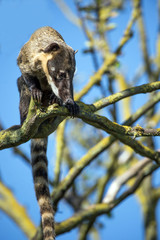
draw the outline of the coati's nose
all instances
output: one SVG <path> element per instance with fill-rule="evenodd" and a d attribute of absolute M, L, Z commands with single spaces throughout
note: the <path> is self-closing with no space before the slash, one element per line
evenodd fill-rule
<path fill-rule="evenodd" d="M 74 101 L 70 98 L 66 100 L 68 101 L 65 102 L 65 105 L 74 105 Z"/>

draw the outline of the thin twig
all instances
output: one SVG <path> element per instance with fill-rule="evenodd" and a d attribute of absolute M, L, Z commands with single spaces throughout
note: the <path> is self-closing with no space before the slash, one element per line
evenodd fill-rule
<path fill-rule="evenodd" d="M 105 196 L 104 197 L 103 202 L 108 204 L 114 201 L 117 194 L 123 185 L 129 180 L 137 175 L 147 164 L 151 162 L 151 160 L 149 159 L 145 159 L 140 161 L 139 162 L 129 169 L 123 174 L 116 178 L 111 184 Z"/>

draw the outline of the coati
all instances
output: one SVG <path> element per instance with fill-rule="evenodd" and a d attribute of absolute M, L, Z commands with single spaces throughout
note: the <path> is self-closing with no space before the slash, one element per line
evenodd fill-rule
<path fill-rule="evenodd" d="M 22 75 L 18 80 L 18 88 L 20 95 L 20 106 L 19 104 L 21 123 L 22 125 L 27 115 L 31 97 L 37 102 L 45 106 L 55 103 L 66 106 L 73 118 L 78 113 L 79 109 L 73 98 L 73 86 L 72 82 L 75 69 L 75 51 L 69 46 L 65 42 L 61 35 L 57 31 L 50 27 L 42 27 L 33 33 L 28 42 L 22 47 L 17 60 L 18 65 L 21 71 Z M 32 168 L 35 190 L 38 203 L 40 207 L 41 216 L 43 233 L 43 240 L 51 240 L 55 239 L 54 222 L 54 211 L 51 202 L 48 184 L 47 161 L 46 153 L 47 145 L 47 138 L 43 139 L 31 139 L 31 152 Z"/>

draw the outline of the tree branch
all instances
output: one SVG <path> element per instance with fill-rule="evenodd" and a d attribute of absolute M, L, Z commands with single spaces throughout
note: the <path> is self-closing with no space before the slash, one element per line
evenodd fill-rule
<path fill-rule="evenodd" d="M 120 100 L 124 99 L 124 98 L 132 96 L 138 94 L 144 93 L 148 93 L 153 91 L 158 90 L 160 89 L 160 83 L 159 81 L 151 83 L 140 85 L 141 86 L 132 87 L 122 91 L 109 96 L 110 97 L 108 97 L 101 99 L 95 103 L 93 104 L 96 109 L 96 111 L 101 109 L 114 103 L 118 102 Z"/>
<path fill-rule="evenodd" d="M 56 225 L 56 234 L 58 235 L 68 231 L 74 228 L 83 222 L 83 221 L 91 219 L 96 217 L 100 215 L 110 213 L 111 210 L 116 207 L 116 206 L 130 195 L 134 193 L 140 185 L 143 180 L 144 179 L 159 167 L 159 166 L 152 165 L 151 167 L 141 173 L 136 180 L 134 184 L 117 199 L 112 203 L 108 204 L 102 203 L 89 206 L 84 210 L 76 214 L 72 217 Z"/>
<path fill-rule="evenodd" d="M 117 194 L 122 186 L 129 180 L 137 175 L 145 166 L 151 162 L 151 160 L 149 159 L 145 159 L 140 161 L 121 175 L 114 180 L 111 184 L 103 200 L 104 203 L 110 203 L 114 201 Z"/>
<path fill-rule="evenodd" d="M 1 181 L 0 183 L 0 208 L 10 217 L 14 220 L 14 221 L 20 228 L 25 234 L 28 238 L 30 238 L 34 236 L 36 232 L 36 228 L 28 216 L 24 207 L 23 207 L 17 202 L 12 193 Z"/>

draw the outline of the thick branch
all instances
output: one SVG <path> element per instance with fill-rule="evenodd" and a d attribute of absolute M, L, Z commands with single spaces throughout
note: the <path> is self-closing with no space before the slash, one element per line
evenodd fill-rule
<path fill-rule="evenodd" d="M 133 128 L 119 125 L 110 121 L 110 120 L 105 117 L 99 116 L 92 113 L 94 107 L 79 103 L 79 105 L 82 109 L 78 115 L 82 120 L 96 127 L 106 131 L 107 133 L 111 134 L 125 144 L 129 146 L 134 149 L 137 153 L 152 159 L 159 162 L 159 153 L 156 152 L 144 146 L 140 143 L 124 135 L 141 136 L 152 135 L 147 133 L 140 127 Z M 37 115 L 28 120 L 28 126 L 27 121 L 23 124 L 22 128 L 14 131 L 6 130 L 7 138 L 4 134 L 3 135 L 4 131 L 1 132 L 0 147 L 1 149 L 12 146 L 15 146 L 30 139 L 32 137 L 36 137 L 33 135 L 37 130 L 42 121 L 48 118 L 52 118 L 58 115 L 64 116 L 68 116 L 68 110 L 64 107 L 55 108 L 54 105 L 47 107 L 47 110 L 42 112 L 38 109 L 37 111 Z M 160 130 L 157 128 L 157 135 L 159 135 Z M 15 134 L 16 135 L 18 139 L 15 138 Z M 37 120 L 37 124 L 35 120 Z M 17 133 L 18 130 L 18 135 Z M 8 140 L 9 137 L 9 142 Z"/>
<path fill-rule="evenodd" d="M 51 132 L 55 131 L 58 125 L 69 115 L 67 110 L 65 107 L 61 107 L 57 108 L 57 105 L 53 105 L 44 110 L 39 109 L 35 106 L 33 102 L 31 101 L 29 113 L 25 122 L 22 127 L 18 126 L 14 126 L 6 130 L 2 130 L 0 133 L 0 149 L 8 148 L 11 147 L 16 146 L 25 142 L 32 138 L 37 137 L 44 137 L 48 136 Z M 108 119 L 104 117 L 93 114 L 92 112 L 96 111 L 101 108 L 119 100 L 127 96 L 130 96 L 139 93 L 143 93 L 150 92 L 156 90 L 160 88 L 160 82 L 155 82 L 153 83 L 144 85 L 133 88 L 128 89 L 119 93 L 113 95 L 107 98 L 103 99 L 99 101 L 93 105 L 87 105 L 80 103 L 78 104 L 81 108 L 81 112 L 77 117 L 82 119 L 88 123 L 94 126 L 104 130 L 111 134 L 115 132 L 118 133 L 133 136 L 160 136 L 160 129 L 155 130 L 151 129 L 144 129 L 140 127 L 130 128 L 131 127 L 122 126 L 112 122 Z"/>

